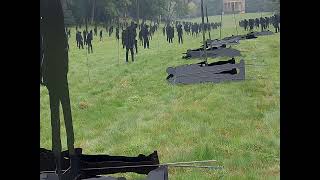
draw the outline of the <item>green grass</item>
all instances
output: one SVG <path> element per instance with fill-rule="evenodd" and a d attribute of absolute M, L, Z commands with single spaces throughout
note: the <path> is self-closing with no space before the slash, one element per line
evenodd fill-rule
<path fill-rule="evenodd" d="M 184 45 L 179 45 L 176 37 L 173 44 L 168 44 L 160 29 L 150 43 L 151 49 L 143 49 L 139 45 L 139 52 L 134 63 L 125 64 L 125 51 L 120 47 L 120 61 L 118 61 L 118 49 L 114 33 L 110 39 L 104 30 L 104 42 L 100 42 L 96 36 L 93 43 L 95 53 L 86 56 L 86 51 L 76 49 L 74 29 L 72 29 L 72 36 L 69 43 L 71 49 L 69 54 L 70 60 L 69 78 L 71 102 L 74 124 L 76 146 L 84 149 L 84 153 L 136 156 L 141 153 L 148 154 L 157 149 L 161 162 L 188 161 L 214 159 L 219 161 L 218 165 L 223 165 L 225 169 L 216 171 L 193 169 L 170 169 L 170 179 L 176 180 L 213 179 L 279 179 L 280 173 L 280 69 L 280 34 L 262 37 L 252 40 L 243 41 L 233 48 L 241 50 L 246 63 L 255 64 L 263 64 L 267 66 L 246 66 L 246 75 L 248 80 L 241 82 L 230 82 L 218 84 L 206 84 L 175 86 L 169 85 L 166 81 L 166 67 L 198 62 L 181 60 L 182 55 L 187 49 L 198 48 L 202 39 L 201 34 L 197 39 L 184 35 Z M 51 149 L 51 138 L 50 115 L 48 93 L 46 88 L 41 87 L 41 130 L 41 147 Z M 224 15 L 223 37 L 235 34 L 233 15 Z M 237 15 L 237 20 L 250 17 L 260 17 L 260 13 Z M 66 141 L 63 120 L 62 125 L 63 146 L 66 150 Z M 219 38 L 219 30 L 211 31 L 212 38 Z M 129 174 L 130 179 L 138 179 L 142 177 L 134 174 Z M 218 21 L 219 17 L 211 17 L 209 19 Z M 239 34 L 245 34 L 244 30 L 239 28 Z M 218 61 L 210 58 L 209 62 Z M 90 77 L 90 83 L 88 76 L 88 66 Z"/>

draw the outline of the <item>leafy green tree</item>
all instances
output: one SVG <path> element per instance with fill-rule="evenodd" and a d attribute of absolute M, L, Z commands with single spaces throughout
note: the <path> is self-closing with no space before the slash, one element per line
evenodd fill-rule
<path fill-rule="evenodd" d="M 199 13 L 195 13 L 199 11 L 198 2 L 194 2 L 191 0 L 67 0 L 73 15 L 77 23 L 86 23 L 84 22 L 93 23 L 93 22 L 100 23 L 111 23 L 115 18 L 122 17 L 130 17 L 136 19 L 139 15 L 139 18 L 144 19 L 158 19 L 160 16 L 166 19 L 171 20 L 177 18 L 182 18 L 187 16 L 191 14 L 194 16 L 199 15 Z M 212 5 L 208 6 L 209 15 L 213 15 L 216 11 L 216 3 L 220 0 L 205 0 Z"/>

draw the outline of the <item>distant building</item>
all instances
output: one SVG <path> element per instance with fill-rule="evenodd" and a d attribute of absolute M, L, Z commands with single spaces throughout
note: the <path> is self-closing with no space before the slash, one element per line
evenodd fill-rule
<path fill-rule="evenodd" d="M 225 14 L 229 14 L 234 12 L 237 13 L 245 13 L 245 0 L 223 0 L 223 13 Z"/>

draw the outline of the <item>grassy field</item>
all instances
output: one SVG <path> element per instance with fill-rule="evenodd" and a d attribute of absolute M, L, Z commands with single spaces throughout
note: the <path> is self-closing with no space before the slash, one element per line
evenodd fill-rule
<path fill-rule="evenodd" d="M 280 173 L 280 43 L 280 34 L 244 41 L 233 47 L 242 51 L 242 58 L 248 63 L 266 66 L 246 66 L 246 81 L 240 82 L 230 82 L 218 84 L 207 84 L 172 86 L 166 82 L 166 67 L 198 62 L 197 60 L 188 61 L 181 59 L 182 55 L 187 49 L 198 48 L 201 44 L 202 36 L 195 38 L 184 35 L 184 45 L 179 45 L 176 37 L 173 44 L 168 44 L 160 29 L 150 42 L 151 49 L 143 49 L 140 45 L 138 54 L 134 63 L 125 64 L 125 51 L 120 47 L 118 52 L 118 45 L 114 34 L 109 38 L 104 30 L 104 41 L 99 43 L 99 38 L 95 37 L 93 42 L 94 54 L 86 54 L 86 50 L 77 50 L 75 39 L 75 29 L 72 29 L 72 36 L 69 42 L 70 50 L 69 84 L 74 124 L 76 146 L 84 149 L 84 153 L 136 156 L 141 153 L 148 154 L 157 149 L 161 162 L 170 162 L 215 159 L 223 166 L 224 170 L 170 169 L 169 178 L 175 180 L 252 179 L 279 179 Z M 51 149 L 51 135 L 49 101 L 47 89 L 41 86 L 41 115 L 41 139 L 40 146 Z M 233 15 L 224 15 L 223 20 L 223 37 L 236 34 Z M 250 17 L 260 17 L 260 14 L 243 14 L 236 16 L 237 20 Z M 66 150 L 66 141 L 63 120 L 62 125 L 63 146 Z M 219 30 L 211 31 L 212 38 L 219 38 Z M 138 179 L 142 177 L 134 174 L 127 174 L 132 179 Z M 220 17 L 210 17 L 210 21 L 218 21 Z M 244 30 L 239 28 L 239 34 L 245 34 Z M 218 59 L 209 59 L 210 63 Z M 264 12 L 263 16 L 272 15 Z"/>

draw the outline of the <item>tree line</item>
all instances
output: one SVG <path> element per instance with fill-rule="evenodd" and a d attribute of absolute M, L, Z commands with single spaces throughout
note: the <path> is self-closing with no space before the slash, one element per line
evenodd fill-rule
<path fill-rule="evenodd" d="M 189 11 L 189 0 L 61 0 L 66 2 L 66 6 L 68 10 L 71 10 L 75 23 L 84 23 L 86 20 L 88 24 L 97 23 L 109 23 L 113 20 L 120 17 L 120 18 L 129 17 L 136 19 L 139 17 L 139 19 L 152 20 L 161 18 L 166 19 L 171 19 L 186 16 Z"/>
<path fill-rule="evenodd" d="M 66 7 L 70 13 L 65 13 L 65 15 L 72 16 L 76 24 L 88 22 L 88 24 L 99 23 L 112 23 L 115 19 L 120 18 L 130 17 L 134 19 L 155 20 L 170 20 L 178 18 L 195 17 L 200 16 L 200 0 L 62 0 L 66 5 Z M 246 0 L 246 12 L 257 12 L 280 11 L 280 0 Z M 204 0 L 205 4 L 207 4 L 208 12 L 208 16 L 221 14 L 223 0 Z"/>

